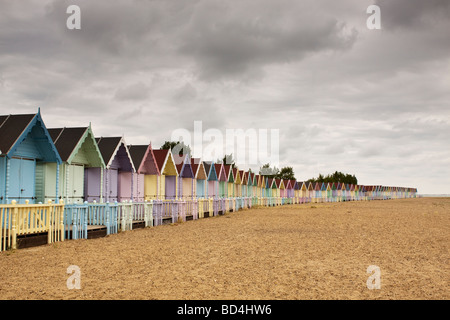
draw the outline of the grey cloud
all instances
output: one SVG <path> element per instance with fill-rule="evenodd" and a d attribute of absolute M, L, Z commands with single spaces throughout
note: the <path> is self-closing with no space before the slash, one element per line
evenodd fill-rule
<path fill-rule="evenodd" d="M 174 100 L 181 103 L 194 100 L 197 96 L 197 91 L 195 87 L 191 84 L 187 83 L 178 89 L 174 96 Z"/>
<path fill-rule="evenodd" d="M 357 33 L 355 29 L 347 30 L 346 24 L 326 15 L 306 11 L 294 1 L 283 1 L 284 6 L 277 6 L 269 1 L 259 1 L 257 6 L 252 2 L 245 2 L 238 9 L 233 5 L 227 2 L 212 1 L 201 8 L 201 14 L 194 14 L 189 26 L 183 39 L 184 43 L 180 48 L 180 53 L 192 56 L 198 68 L 199 77 L 204 80 L 227 79 L 238 76 L 261 76 L 265 65 L 276 63 L 288 63 L 292 61 L 300 60 L 309 54 L 327 50 L 344 50 L 350 48 L 356 40 Z M 277 15 L 274 20 L 274 12 L 269 9 L 274 9 Z"/>
<path fill-rule="evenodd" d="M 450 43 L 447 38 L 450 23 L 446 1 L 381 1 L 382 32 L 366 30 L 365 24 L 367 4 L 358 0 L 334 1 L 189 1 L 140 1 L 124 0 L 116 2 L 77 0 L 69 1 L 2 1 L 0 16 L 0 113 L 35 112 L 39 106 L 48 127 L 86 125 L 91 122 L 96 136 L 124 134 L 128 143 L 151 143 L 157 148 L 179 127 L 192 132 L 195 119 L 203 121 L 203 129 L 216 128 L 225 133 L 226 128 L 275 128 L 280 130 L 280 164 L 294 167 L 297 178 L 304 179 L 338 170 L 357 174 L 360 182 L 417 186 L 430 193 L 448 188 L 450 149 L 448 72 Z M 77 31 L 66 29 L 66 8 L 69 3 L 80 5 L 82 12 L 82 29 Z"/>
<path fill-rule="evenodd" d="M 375 3 L 380 7 L 382 26 L 385 26 L 387 30 L 394 30 L 398 28 L 431 28 L 446 19 L 450 16 L 450 2 L 446 0 L 429 0 L 425 1 L 419 0 L 377 0 Z"/>
<path fill-rule="evenodd" d="M 143 83 L 142 82 L 138 82 L 138 83 L 133 84 L 126 87 L 119 88 L 116 92 L 114 98 L 118 100 L 143 100 L 149 97 L 149 87 Z"/>

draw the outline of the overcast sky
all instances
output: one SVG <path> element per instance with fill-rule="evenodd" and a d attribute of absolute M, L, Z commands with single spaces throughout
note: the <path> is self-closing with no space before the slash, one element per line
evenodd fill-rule
<path fill-rule="evenodd" d="M 202 121 L 203 131 L 214 127 L 225 135 L 226 129 L 279 129 L 279 167 L 292 166 L 298 181 L 337 171 L 355 174 L 360 184 L 377 184 L 418 188 L 419 193 L 450 193 L 450 0 L 328 1 L 273 0 L 235 1 L 198 0 L 122 1 L 12 1 L 0 0 L 0 114 L 36 112 L 39 106 L 47 127 L 87 126 L 91 121 L 95 136 L 124 136 L 128 144 L 146 144 L 151 141 L 154 148 L 159 148 L 175 129 L 184 128 L 192 132 L 195 121 Z M 66 26 L 67 6 L 77 4 L 81 10 L 81 30 L 69 30 Z M 381 30 L 369 30 L 365 24 L 369 16 L 365 9 L 373 3 L 381 8 Z"/>

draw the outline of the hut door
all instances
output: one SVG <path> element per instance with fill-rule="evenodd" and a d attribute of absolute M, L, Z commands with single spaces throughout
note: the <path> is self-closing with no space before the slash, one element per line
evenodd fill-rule
<path fill-rule="evenodd" d="M 81 165 L 71 165 L 69 169 L 69 177 L 70 181 L 69 188 L 69 194 L 68 192 L 70 202 L 73 203 L 82 203 L 83 201 L 84 189 L 84 167 Z"/>
<path fill-rule="evenodd" d="M 175 176 L 165 176 L 165 198 L 168 199 L 175 199 L 176 197 L 176 181 L 177 177 Z"/>
<path fill-rule="evenodd" d="M 85 200 L 89 202 L 95 201 L 99 202 L 100 200 L 100 194 L 101 172 L 102 168 L 86 168 L 85 171 Z"/>
<path fill-rule="evenodd" d="M 113 202 L 118 201 L 118 169 L 111 169 L 107 171 L 109 176 L 108 179 L 109 183 L 108 181 L 109 188 L 107 196 L 109 200 L 107 201 Z"/>
<path fill-rule="evenodd" d="M 196 186 L 196 193 L 197 197 L 204 197 L 204 180 L 199 179 L 199 180 L 196 181 L 197 185 Z"/>
<path fill-rule="evenodd" d="M 144 174 L 136 174 L 138 173 L 134 174 L 133 185 L 134 201 L 143 202 L 144 200 L 144 188 L 145 190 L 144 181 Z"/>
<path fill-rule="evenodd" d="M 29 203 L 35 203 L 35 159 L 15 158 L 10 159 L 10 180 L 8 191 L 8 195 L 9 201 L 14 200 L 21 204 L 25 203 L 26 200 L 29 200 Z"/>

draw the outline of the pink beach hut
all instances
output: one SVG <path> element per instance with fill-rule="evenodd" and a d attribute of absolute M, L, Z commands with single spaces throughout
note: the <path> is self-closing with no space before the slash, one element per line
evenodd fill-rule
<path fill-rule="evenodd" d="M 133 201 L 139 202 L 143 202 L 146 198 L 146 176 L 151 175 L 157 176 L 159 174 L 151 145 L 128 145 L 129 152 L 133 162 L 136 172 L 133 179 Z"/>

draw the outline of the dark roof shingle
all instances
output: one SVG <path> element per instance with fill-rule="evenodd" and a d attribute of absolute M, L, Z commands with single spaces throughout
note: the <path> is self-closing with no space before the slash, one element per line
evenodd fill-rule
<path fill-rule="evenodd" d="M 36 115 L 37 114 L 19 114 L 17 115 L 1 116 L 0 120 L 1 124 L 0 129 L 0 149 L 4 154 L 9 152 L 17 140 L 27 127 Z"/>

